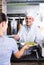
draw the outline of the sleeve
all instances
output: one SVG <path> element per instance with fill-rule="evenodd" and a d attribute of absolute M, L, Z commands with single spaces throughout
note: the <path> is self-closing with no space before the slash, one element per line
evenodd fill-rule
<path fill-rule="evenodd" d="M 22 26 L 18 32 L 17 36 L 18 34 L 20 38 L 18 39 L 21 41 L 23 41 L 23 37 L 24 27 Z"/>
<path fill-rule="evenodd" d="M 36 42 L 41 45 L 42 42 L 41 41 L 43 40 L 43 36 L 41 35 L 40 28 L 37 27 L 35 33 L 35 42 Z"/>
<path fill-rule="evenodd" d="M 12 42 L 11 46 L 12 44 L 12 52 L 15 53 L 18 51 L 18 46 L 15 40 L 14 39 L 10 40 L 12 41 L 11 44 Z"/>

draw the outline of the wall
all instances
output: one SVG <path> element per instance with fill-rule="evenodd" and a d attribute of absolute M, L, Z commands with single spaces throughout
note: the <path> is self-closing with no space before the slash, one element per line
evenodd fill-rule
<path fill-rule="evenodd" d="M 7 5 L 6 0 L 2 0 L 2 12 L 6 14 L 7 14 Z"/>
<path fill-rule="evenodd" d="M 29 9 L 37 11 L 39 10 L 39 5 L 28 5 L 24 3 L 25 4 L 20 3 L 20 4 L 15 3 L 17 4 L 14 3 L 12 4 L 7 4 L 7 13 L 25 13 L 26 10 L 31 10 Z"/>
<path fill-rule="evenodd" d="M 10 4 L 11 3 L 7 4 L 7 13 L 9 14 L 13 13 L 11 14 L 22 13 L 26 13 L 27 10 L 31 11 L 35 11 L 33 12 L 36 13 L 36 17 L 35 15 L 36 19 L 38 25 L 38 21 L 41 21 L 41 16 L 39 12 L 39 4 L 37 5 L 31 5 L 24 3 L 14 3 Z"/>

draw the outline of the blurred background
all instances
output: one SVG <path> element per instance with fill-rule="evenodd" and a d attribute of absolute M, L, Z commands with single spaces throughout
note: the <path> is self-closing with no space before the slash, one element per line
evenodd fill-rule
<path fill-rule="evenodd" d="M 6 32 L 7 35 L 16 34 L 17 34 L 17 33 L 21 26 L 25 24 L 25 15 L 27 11 L 33 11 L 35 14 L 35 22 L 36 20 L 35 25 L 43 26 L 42 25 L 42 24 L 38 22 L 40 22 L 44 23 L 44 0 L 0 0 L 0 12 L 5 12 L 3 13 L 7 14 L 8 18 L 8 28 Z"/>

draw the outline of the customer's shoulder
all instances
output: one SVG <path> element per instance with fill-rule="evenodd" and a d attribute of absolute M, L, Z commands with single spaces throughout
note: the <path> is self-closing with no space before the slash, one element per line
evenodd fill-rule
<path fill-rule="evenodd" d="M 6 36 L 5 39 L 6 40 L 8 41 L 6 42 L 17 42 L 14 40 L 16 39 L 10 38 Z"/>

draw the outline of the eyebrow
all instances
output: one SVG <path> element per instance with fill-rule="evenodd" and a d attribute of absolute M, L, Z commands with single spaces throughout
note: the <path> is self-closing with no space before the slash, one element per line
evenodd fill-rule
<path fill-rule="evenodd" d="M 32 19 L 30 16 L 30 18 L 26 17 L 26 19 Z"/>

